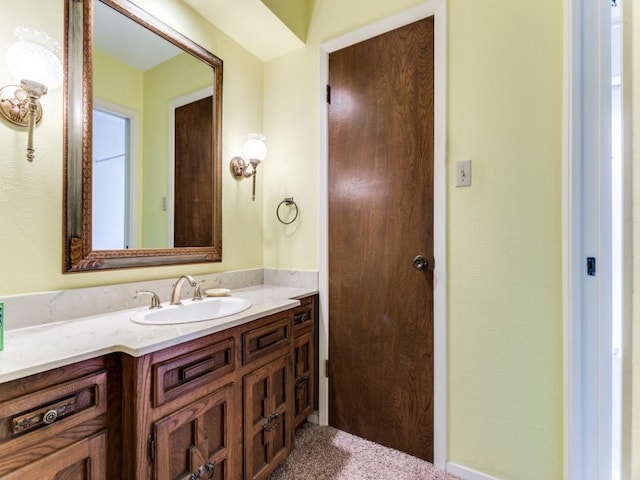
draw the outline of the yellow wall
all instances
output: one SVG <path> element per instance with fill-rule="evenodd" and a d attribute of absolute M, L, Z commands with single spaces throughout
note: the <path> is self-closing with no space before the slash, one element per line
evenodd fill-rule
<path fill-rule="evenodd" d="M 562 475 L 562 365 L 561 173 L 562 169 L 562 2 L 551 0 L 528 0 L 509 4 L 492 1 L 472 2 L 450 1 L 449 34 L 449 92 L 448 145 L 449 179 L 454 179 L 453 162 L 467 158 L 473 161 L 473 187 L 466 189 L 449 188 L 449 217 L 450 456 L 453 461 L 505 479 L 560 479 Z"/>
<path fill-rule="evenodd" d="M 63 136 L 63 89 L 59 88 L 43 97 L 44 118 L 37 128 L 35 136 L 36 158 L 31 165 L 25 160 L 26 132 L 0 121 L 0 161 L 3 171 L 0 181 L 0 223 L 2 230 L 0 237 L 0 295 L 73 288 L 177 276 L 182 273 L 200 274 L 248 268 L 258 268 L 263 266 L 262 239 L 262 196 L 253 203 L 250 197 L 250 181 L 237 182 L 227 174 L 223 174 L 223 263 L 138 269 L 62 275 L 62 242 Z M 263 131 L 263 64 L 250 53 L 180 2 L 168 0 L 138 0 L 136 3 L 222 58 L 224 62 L 222 163 L 241 152 L 246 132 Z M 0 52 L 5 52 L 16 39 L 13 34 L 14 26 L 28 26 L 48 33 L 62 42 L 64 38 L 64 1 L 25 0 L 16 3 L 0 17 Z M 5 61 L 0 61 L 0 85 L 11 80 Z M 262 188 L 262 178 L 258 177 L 258 188 Z"/>
<path fill-rule="evenodd" d="M 562 303 L 561 262 L 562 68 L 562 2 L 551 0 L 530 0 L 515 2 L 449 0 L 448 16 L 448 196 L 449 305 L 449 460 L 500 478 L 525 480 L 562 478 Z M 318 207 L 318 111 L 322 88 L 318 83 L 318 46 L 323 42 L 421 2 L 372 0 L 327 0 L 316 3 L 306 47 L 265 64 L 265 128 L 270 150 L 265 166 L 265 247 L 265 265 L 276 268 L 313 268 L 317 265 Z M 269 209 L 285 196 L 293 196 L 302 210 L 299 226 L 283 228 Z M 455 160 L 473 160 L 473 187 L 464 189 L 452 188 Z"/>
<path fill-rule="evenodd" d="M 143 79 L 142 72 L 127 65 L 100 51 L 94 50 L 93 55 L 93 65 L 94 71 L 93 80 L 94 96 L 112 103 L 117 104 L 142 114 L 143 104 Z"/>

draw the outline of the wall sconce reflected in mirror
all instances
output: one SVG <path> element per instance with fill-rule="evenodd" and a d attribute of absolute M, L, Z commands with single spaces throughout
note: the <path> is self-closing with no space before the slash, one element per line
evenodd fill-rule
<path fill-rule="evenodd" d="M 28 127 L 27 158 L 30 162 L 34 160 L 33 136 L 35 124 L 42 119 L 42 107 L 39 100 L 50 89 L 54 89 L 62 85 L 63 75 L 63 68 L 57 54 L 60 50 L 60 45 L 54 38 L 30 28 L 17 27 L 14 34 L 20 39 L 9 47 L 6 58 L 9 71 L 16 80 L 20 82 L 20 86 L 16 85 L 6 85 L 0 89 L 0 116 L 12 124 L 23 127 Z"/>
<path fill-rule="evenodd" d="M 243 157 L 235 157 L 231 159 L 230 166 L 231 173 L 235 179 L 240 180 L 244 178 L 252 177 L 253 181 L 252 190 L 252 201 L 255 201 L 255 179 L 258 165 L 266 158 L 267 149 L 264 141 L 265 137 L 261 134 L 249 133 L 243 149 Z"/>

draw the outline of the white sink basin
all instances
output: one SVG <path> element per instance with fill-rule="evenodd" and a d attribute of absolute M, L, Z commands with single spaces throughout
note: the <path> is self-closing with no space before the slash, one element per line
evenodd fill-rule
<path fill-rule="evenodd" d="M 144 311 L 138 312 L 131 316 L 131 320 L 135 323 L 151 325 L 163 325 L 188 323 L 212 320 L 232 315 L 248 309 L 252 303 L 247 299 L 235 297 L 218 297 L 216 298 L 206 298 L 199 301 L 183 300 L 183 305 L 173 305 L 163 304 L 161 309 L 148 309 Z"/>

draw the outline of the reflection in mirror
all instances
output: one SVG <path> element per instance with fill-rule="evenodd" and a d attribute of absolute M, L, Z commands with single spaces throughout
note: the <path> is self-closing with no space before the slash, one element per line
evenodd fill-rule
<path fill-rule="evenodd" d="M 65 271 L 74 271 L 221 260 L 220 149 L 220 113 L 222 61 L 126 0 L 75 0 L 67 2 L 67 163 L 65 184 L 66 222 Z"/>
<path fill-rule="evenodd" d="M 92 205 L 92 247 L 96 250 L 111 250 L 135 248 L 137 239 L 132 233 L 138 219 L 132 204 L 132 190 L 138 190 L 131 180 L 131 172 L 138 165 L 132 160 L 131 141 L 131 127 L 133 114 L 117 113 L 121 110 L 116 106 L 99 105 L 94 97 L 93 122 Z"/>

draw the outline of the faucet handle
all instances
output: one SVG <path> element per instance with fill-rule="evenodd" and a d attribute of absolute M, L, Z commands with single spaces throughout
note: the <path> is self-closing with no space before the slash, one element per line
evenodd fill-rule
<path fill-rule="evenodd" d="M 149 308 L 150 309 L 155 309 L 162 308 L 162 306 L 160 300 L 158 296 L 155 292 L 148 290 L 138 290 L 140 291 L 136 291 L 136 295 L 145 294 L 151 295 L 151 304 Z"/>
<path fill-rule="evenodd" d="M 206 282 L 204 281 L 206 280 L 202 280 L 200 281 L 195 283 L 194 287 L 193 298 L 192 296 L 192 301 L 198 301 L 204 299 L 202 298 L 201 285 Z"/>

